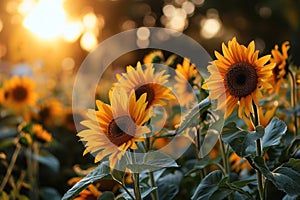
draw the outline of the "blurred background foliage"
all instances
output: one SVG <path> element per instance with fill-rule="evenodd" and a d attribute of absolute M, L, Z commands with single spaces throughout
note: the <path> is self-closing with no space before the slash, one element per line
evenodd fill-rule
<path fill-rule="evenodd" d="M 68 180 L 78 174 L 78 165 L 85 169 L 93 165 L 93 158 L 89 156 L 82 157 L 83 145 L 78 142 L 70 108 L 73 80 L 77 70 L 85 58 L 99 43 L 112 36 L 126 30 L 143 27 L 164 27 L 177 30 L 186 34 L 201 44 L 214 59 L 214 50 L 221 51 L 221 42 L 226 42 L 235 35 L 241 44 L 248 44 L 251 40 L 255 40 L 256 48 L 263 54 L 268 53 L 275 45 L 287 40 L 292 44 L 290 52 L 296 65 L 300 66 L 300 57 L 298 53 L 300 49 L 300 0 L 254 0 L 250 1 L 230 0 L 225 1 L 217 0 L 105 0 L 0 0 L 0 83 L 13 74 L 24 74 L 34 77 L 37 89 L 43 97 L 53 96 L 63 104 L 64 122 L 54 126 L 48 126 L 44 124 L 53 135 L 54 142 L 45 148 L 55 156 L 59 162 L 59 171 L 49 170 L 46 165 L 41 165 L 39 177 L 40 185 L 55 188 L 59 194 L 65 193 L 70 187 Z M 137 51 L 121 57 L 112 63 L 113 69 L 122 68 L 130 64 L 135 66 L 136 62 L 144 57 L 150 50 L 145 49 L 141 51 Z M 147 47 L 147 40 L 142 33 L 137 40 L 137 44 L 144 48 Z M 1 178 L 5 173 L 6 168 L 1 165 L 0 170 Z M 111 79 L 115 71 L 110 70 L 106 79 Z M 5 149 L 7 156 L 11 157 L 12 149 Z M 22 157 L 16 161 L 21 167 L 23 162 Z M 114 185 L 104 184 L 112 188 Z M 1 140 L 6 138 L 2 135 Z"/>

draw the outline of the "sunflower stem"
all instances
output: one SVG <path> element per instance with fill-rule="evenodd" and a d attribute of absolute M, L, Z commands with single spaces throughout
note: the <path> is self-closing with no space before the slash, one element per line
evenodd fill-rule
<path fill-rule="evenodd" d="M 256 168 L 257 178 L 258 183 L 258 187 L 259 195 L 261 200 L 264 200 L 264 190 L 263 185 L 264 179 L 262 174 L 260 170 Z M 255 126 L 256 127 L 260 125 L 259 115 L 259 111 L 255 103 L 253 101 L 252 104 L 254 112 L 253 123 Z M 259 156 L 263 156 L 262 153 L 262 147 L 261 140 L 260 138 L 256 140 L 256 155 Z"/>
<path fill-rule="evenodd" d="M 154 176 L 153 171 L 150 171 L 149 173 L 151 184 L 151 186 L 156 188 L 157 186 Z M 157 189 L 154 189 L 152 192 L 152 196 L 153 200 L 159 200 Z"/>
<path fill-rule="evenodd" d="M 223 166 L 226 174 L 224 175 L 229 175 L 230 167 L 229 168 L 228 156 L 228 152 L 226 151 L 224 142 L 222 141 L 222 137 L 220 133 L 219 138 L 219 139 L 221 150 L 222 158 L 223 162 Z"/>
<path fill-rule="evenodd" d="M 133 174 L 134 176 L 134 187 L 135 199 L 138 200 L 142 200 L 141 195 L 139 181 L 139 173 L 135 173 Z"/>
<path fill-rule="evenodd" d="M 139 178 L 139 173 L 135 172 L 133 172 L 133 178 L 134 188 L 135 200 L 142 200 L 141 195 L 140 189 Z M 131 149 L 130 152 L 131 150 L 131 160 L 132 164 L 135 164 L 136 162 L 135 151 Z"/>
<path fill-rule="evenodd" d="M 11 174 L 16 161 L 21 149 L 21 146 L 18 142 L 16 145 L 16 148 L 12 156 L 11 161 L 7 169 L 5 177 L 4 177 L 0 187 L 0 191 L 3 191 L 9 179 Z"/>
<path fill-rule="evenodd" d="M 296 100 L 297 102 L 296 95 L 296 83 L 295 78 L 293 73 L 289 68 L 288 73 L 290 78 L 291 90 L 290 94 L 291 96 L 291 106 L 293 109 L 293 118 L 295 119 L 293 119 L 295 130 L 295 135 L 298 135 L 298 131 L 297 114 L 295 109 L 296 107 Z"/>

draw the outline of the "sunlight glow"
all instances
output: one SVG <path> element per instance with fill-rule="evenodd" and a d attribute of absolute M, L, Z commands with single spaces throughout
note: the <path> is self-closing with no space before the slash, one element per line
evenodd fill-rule
<path fill-rule="evenodd" d="M 53 39 L 61 35 L 65 25 L 66 17 L 65 12 L 63 8 L 63 1 L 61 0 L 40 0 L 35 6 L 32 10 L 26 17 L 23 22 L 24 27 L 25 27 L 41 38 L 46 39 Z"/>
<path fill-rule="evenodd" d="M 69 42 L 74 42 L 79 38 L 82 33 L 84 28 L 82 24 L 79 22 L 70 22 L 66 24 L 65 27 L 63 34 L 64 39 Z"/>

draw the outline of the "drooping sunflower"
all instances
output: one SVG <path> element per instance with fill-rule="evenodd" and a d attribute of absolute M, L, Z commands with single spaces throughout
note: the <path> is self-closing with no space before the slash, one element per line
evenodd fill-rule
<path fill-rule="evenodd" d="M 38 96 L 36 92 L 34 91 L 35 85 L 35 83 L 30 79 L 26 77 L 20 77 L 16 76 L 6 81 L 5 81 L 2 89 L 3 97 L 3 105 L 8 108 L 14 111 L 18 112 L 22 111 L 26 108 L 27 108 L 36 104 L 37 96 Z"/>
<path fill-rule="evenodd" d="M 195 65 L 190 63 L 190 59 L 184 58 L 182 65 L 181 64 L 177 64 L 176 71 L 176 75 L 175 77 L 176 83 L 173 87 L 177 90 L 180 100 L 180 102 L 184 105 L 182 106 L 187 106 L 195 100 L 195 95 L 193 92 L 193 87 L 196 85 L 200 84 L 201 78 L 195 67 Z"/>
<path fill-rule="evenodd" d="M 277 93 L 278 95 L 281 84 L 284 82 L 284 79 L 286 76 L 288 68 L 287 62 L 288 56 L 288 51 L 290 47 L 290 45 L 288 41 L 286 41 L 282 44 L 281 49 L 281 53 L 278 46 L 279 45 L 275 45 L 274 50 L 273 48 L 271 52 L 272 56 L 270 60 L 272 62 L 276 63 L 276 65 L 273 69 L 273 77 L 272 75 L 269 79 L 269 81 L 273 86 L 269 91 L 269 93 L 273 93 L 275 91 L 276 95 Z"/>
<path fill-rule="evenodd" d="M 143 69 L 139 61 L 136 67 L 136 69 L 129 65 L 126 69 L 126 73 L 122 73 L 122 75 L 118 74 L 117 75 L 118 82 L 114 84 L 114 87 L 120 87 L 124 88 L 128 95 L 133 89 L 138 100 L 145 92 L 147 97 L 146 101 L 148 102 L 147 107 L 148 108 L 158 104 L 165 105 L 167 100 L 175 99 L 174 95 L 171 93 L 171 89 L 165 86 L 168 81 L 169 75 L 165 75 L 165 69 L 156 74 L 152 64 L 147 64 L 145 69 Z"/>
<path fill-rule="evenodd" d="M 261 89 L 267 89 L 272 87 L 267 81 L 272 74 L 272 70 L 276 63 L 267 63 L 270 59 L 270 55 L 268 55 L 258 58 L 258 51 L 255 51 L 255 44 L 253 40 L 247 47 L 239 44 L 235 38 L 228 42 L 228 48 L 223 42 L 222 47 L 223 55 L 216 51 L 215 54 L 217 60 L 212 61 L 208 68 L 210 75 L 203 86 L 204 89 L 210 90 L 209 99 L 218 99 L 218 104 L 217 109 L 222 110 L 225 114 L 226 119 L 233 111 L 238 104 L 238 116 L 242 118 L 243 111 L 248 117 L 253 111 L 252 103 L 259 105 L 258 99 L 262 97 Z"/>
<path fill-rule="evenodd" d="M 111 105 L 106 104 L 101 101 L 97 100 L 96 103 L 98 110 L 88 110 L 88 119 L 81 122 L 81 124 L 89 128 L 82 131 L 77 134 L 85 144 L 86 150 L 84 151 L 84 155 L 89 152 L 95 156 L 95 162 L 101 161 L 104 157 L 109 156 L 110 166 L 113 169 L 118 159 L 119 160 L 124 155 L 127 149 L 138 149 L 136 142 L 144 141 L 144 134 L 150 133 L 150 129 L 146 126 L 142 125 L 149 120 L 150 116 L 146 110 L 147 102 L 146 103 L 147 94 L 142 94 L 137 101 L 134 91 L 132 91 L 129 96 L 123 88 L 115 88 L 110 94 L 110 101 Z"/>

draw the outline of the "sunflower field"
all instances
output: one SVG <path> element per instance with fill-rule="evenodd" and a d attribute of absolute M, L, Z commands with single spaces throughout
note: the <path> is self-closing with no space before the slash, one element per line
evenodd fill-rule
<path fill-rule="evenodd" d="M 0 6 L 0 200 L 115 200 L 180 200 L 184 199 L 199 200 L 244 200 L 300 200 L 300 91 L 300 12 L 300 3 L 295 0 L 270 0 L 245 2 L 234 0 L 224 2 L 219 0 L 166 0 L 160 1 L 142 0 L 138 1 L 104 0 L 93 1 L 71 0 L 2 0 Z"/>

